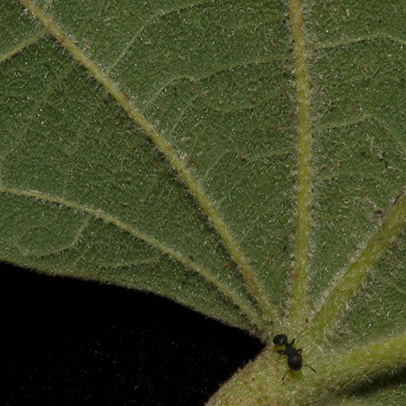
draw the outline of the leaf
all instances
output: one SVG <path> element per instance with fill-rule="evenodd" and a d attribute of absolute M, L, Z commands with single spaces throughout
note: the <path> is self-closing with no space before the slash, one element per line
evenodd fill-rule
<path fill-rule="evenodd" d="M 387 394 L 386 402 L 400 395 L 403 379 L 393 387 L 385 379 L 370 387 L 372 395 L 351 392 L 355 384 L 399 369 L 404 365 L 406 277 L 404 267 L 406 204 L 403 191 L 406 142 L 403 129 L 405 110 L 405 6 L 399 1 L 387 6 L 377 1 L 346 2 L 254 1 L 191 1 L 109 2 L 58 2 L 21 0 L 2 5 L 1 69 L 1 225 L 1 259 L 44 272 L 99 280 L 164 295 L 219 320 L 244 329 L 270 344 L 274 334 L 285 333 L 303 348 L 303 357 L 318 373 L 306 368 L 279 382 L 287 366 L 285 357 L 277 362 L 273 345 L 225 386 L 209 404 L 319 403 L 349 401 L 352 396 L 367 404 L 380 404 L 377 386 Z"/>

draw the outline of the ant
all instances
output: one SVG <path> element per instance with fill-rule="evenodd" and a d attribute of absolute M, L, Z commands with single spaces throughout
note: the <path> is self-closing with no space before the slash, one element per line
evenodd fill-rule
<path fill-rule="evenodd" d="M 313 372 L 317 372 L 309 365 L 303 365 L 302 362 L 302 354 L 301 356 L 302 349 L 297 349 L 293 347 L 295 340 L 294 338 L 291 342 L 292 343 L 288 343 L 288 337 L 283 334 L 277 334 L 273 339 L 273 343 L 277 346 L 285 346 L 285 350 L 280 350 L 276 351 L 280 354 L 280 357 L 285 354 L 288 358 L 287 361 L 290 369 L 283 375 L 282 381 L 284 380 L 288 372 L 293 372 L 291 370 L 298 371 L 304 366 L 309 367 Z"/>

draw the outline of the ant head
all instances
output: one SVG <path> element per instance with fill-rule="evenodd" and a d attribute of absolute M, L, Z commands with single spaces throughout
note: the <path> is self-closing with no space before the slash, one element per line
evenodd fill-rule
<path fill-rule="evenodd" d="M 277 334 L 273 339 L 273 343 L 278 346 L 286 345 L 288 343 L 288 339 L 286 335 L 282 334 Z"/>

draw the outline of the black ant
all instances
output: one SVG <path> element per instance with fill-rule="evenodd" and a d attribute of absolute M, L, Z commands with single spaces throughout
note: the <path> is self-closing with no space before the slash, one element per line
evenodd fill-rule
<path fill-rule="evenodd" d="M 302 362 L 302 354 L 301 356 L 302 349 L 297 349 L 293 347 L 295 340 L 294 338 L 291 342 L 292 343 L 288 343 L 288 337 L 283 334 L 277 334 L 273 339 L 273 343 L 278 346 L 285 346 L 285 350 L 280 350 L 276 351 L 280 354 L 280 357 L 285 354 L 288 358 L 287 359 L 288 365 L 290 369 L 283 375 L 282 381 L 284 380 L 288 372 L 292 372 L 292 370 L 296 371 L 300 370 L 304 366 L 309 367 L 313 372 L 317 372 L 309 365 L 303 365 Z"/>

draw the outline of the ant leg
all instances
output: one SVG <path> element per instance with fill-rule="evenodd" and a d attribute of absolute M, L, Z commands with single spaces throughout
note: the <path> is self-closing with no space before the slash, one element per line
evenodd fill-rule
<path fill-rule="evenodd" d="M 293 345 L 295 341 L 295 339 L 293 339 L 291 343 L 288 345 L 292 346 L 293 346 Z"/>
<path fill-rule="evenodd" d="M 300 349 L 296 350 L 296 351 L 301 353 L 302 351 L 302 349 Z"/>
<path fill-rule="evenodd" d="M 284 355 L 284 351 L 282 350 L 278 350 L 277 352 L 279 353 L 279 357 L 278 360 Z"/>
<path fill-rule="evenodd" d="M 282 379 L 283 382 L 288 372 L 291 372 L 291 370 L 287 370 L 284 375 Z"/>
<path fill-rule="evenodd" d="M 302 365 L 305 367 L 309 367 L 312 371 L 316 373 L 316 370 L 311 367 L 310 365 Z"/>

